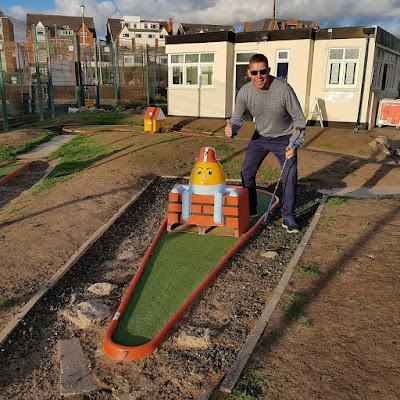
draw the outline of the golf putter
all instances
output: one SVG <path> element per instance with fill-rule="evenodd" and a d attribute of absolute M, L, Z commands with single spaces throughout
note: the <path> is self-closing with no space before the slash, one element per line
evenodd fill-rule
<path fill-rule="evenodd" d="M 269 216 L 272 205 L 274 201 L 276 192 L 283 174 L 288 158 L 286 157 L 285 156 L 285 160 L 282 166 L 281 172 L 278 180 L 275 186 L 275 188 L 272 196 L 267 209 L 263 222 L 266 223 Z M 298 132 L 293 142 L 294 144 L 300 135 L 301 131 L 301 130 L 298 126 L 296 129 L 297 133 Z"/>

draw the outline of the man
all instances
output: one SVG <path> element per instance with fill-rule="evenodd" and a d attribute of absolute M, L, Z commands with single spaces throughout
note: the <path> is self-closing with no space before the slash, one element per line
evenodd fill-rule
<path fill-rule="evenodd" d="M 283 193 L 283 200 L 281 209 L 283 220 L 282 226 L 290 233 L 298 233 L 300 228 L 295 219 L 295 209 L 297 186 L 297 149 L 302 143 L 304 139 L 306 121 L 297 97 L 290 85 L 280 79 L 269 75 L 270 70 L 267 58 L 262 54 L 255 54 L 249 59 L 248 75 L 252 81 L 243 86 L 238 93 L 232 118 L 227 120 L 227 124 L 225 128 L 225 135 L 233 138 L 244 123 L 246 110 L 248 110 L 255 119 L 255 131 L 251 140 L 248 145 L 241 173 L 243 186 L 249 189 L 250 217 L 257 217 L 257 207 L 256 176 L 258 169 L 266 156 L 271 152 L 276 156 L 282 168 L 287 157 L 287 161 L 282 173 Z"/>

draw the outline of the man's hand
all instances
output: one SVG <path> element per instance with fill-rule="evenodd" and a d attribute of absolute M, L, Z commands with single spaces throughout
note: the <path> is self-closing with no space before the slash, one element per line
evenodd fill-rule
<path fill-rule="evenodd" d="M 288 159 L 292 158 L 295 154 L 296 151 L 296 147 L 291 144 L 286 147 L 286 158 Z"/>
<path fill-rule="evenodd" d="M 227 137 L 231 138 L 233 137 L 233 133 L 232 126 L 230 122 L 230 119 L 227 119 L 226 122 L 227 123 L 225 127 L 225 134 Z"/>

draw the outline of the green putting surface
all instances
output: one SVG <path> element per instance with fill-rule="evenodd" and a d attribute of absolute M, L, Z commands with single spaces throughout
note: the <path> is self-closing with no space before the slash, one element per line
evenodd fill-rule
<path fill-rule="evenodd" d="M 181 233 L 164 231 L 153 252 L 148 262 L 129 302 L 120 320 L 112 339 L 115 343 L 127 346 L 139 346 L 151 341 L 194 291 L 240 239 L 235 237 L 223 236 L 202 235 L 189 233 Z M 260 216 L 267 210 L 271 197 L 263 193 L 258 193 L 258 212 Z M 255 224 L 258 219 L 253 219 L 250 224 Z"/>
<path fill-rule="evenodd" d="M 26 163 L 23 161 L 17 161 L 3 166 L 0 166 L 0 180 L 2 179 L 13 172 L 20 167 Z"/>

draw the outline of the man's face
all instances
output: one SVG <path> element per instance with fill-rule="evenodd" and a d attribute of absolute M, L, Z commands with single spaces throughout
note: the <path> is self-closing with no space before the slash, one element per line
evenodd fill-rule
<path fill-rule="evenodd" d="M 248 69 L 248 75 L 255 86 L 260 91 L 269 89 L 268 88 L 270 83 L 270 79 L 269 75 L 270 69 L 266 63 L 264 62 L 260 62 L 262 63 L 251 63 Z"/>

